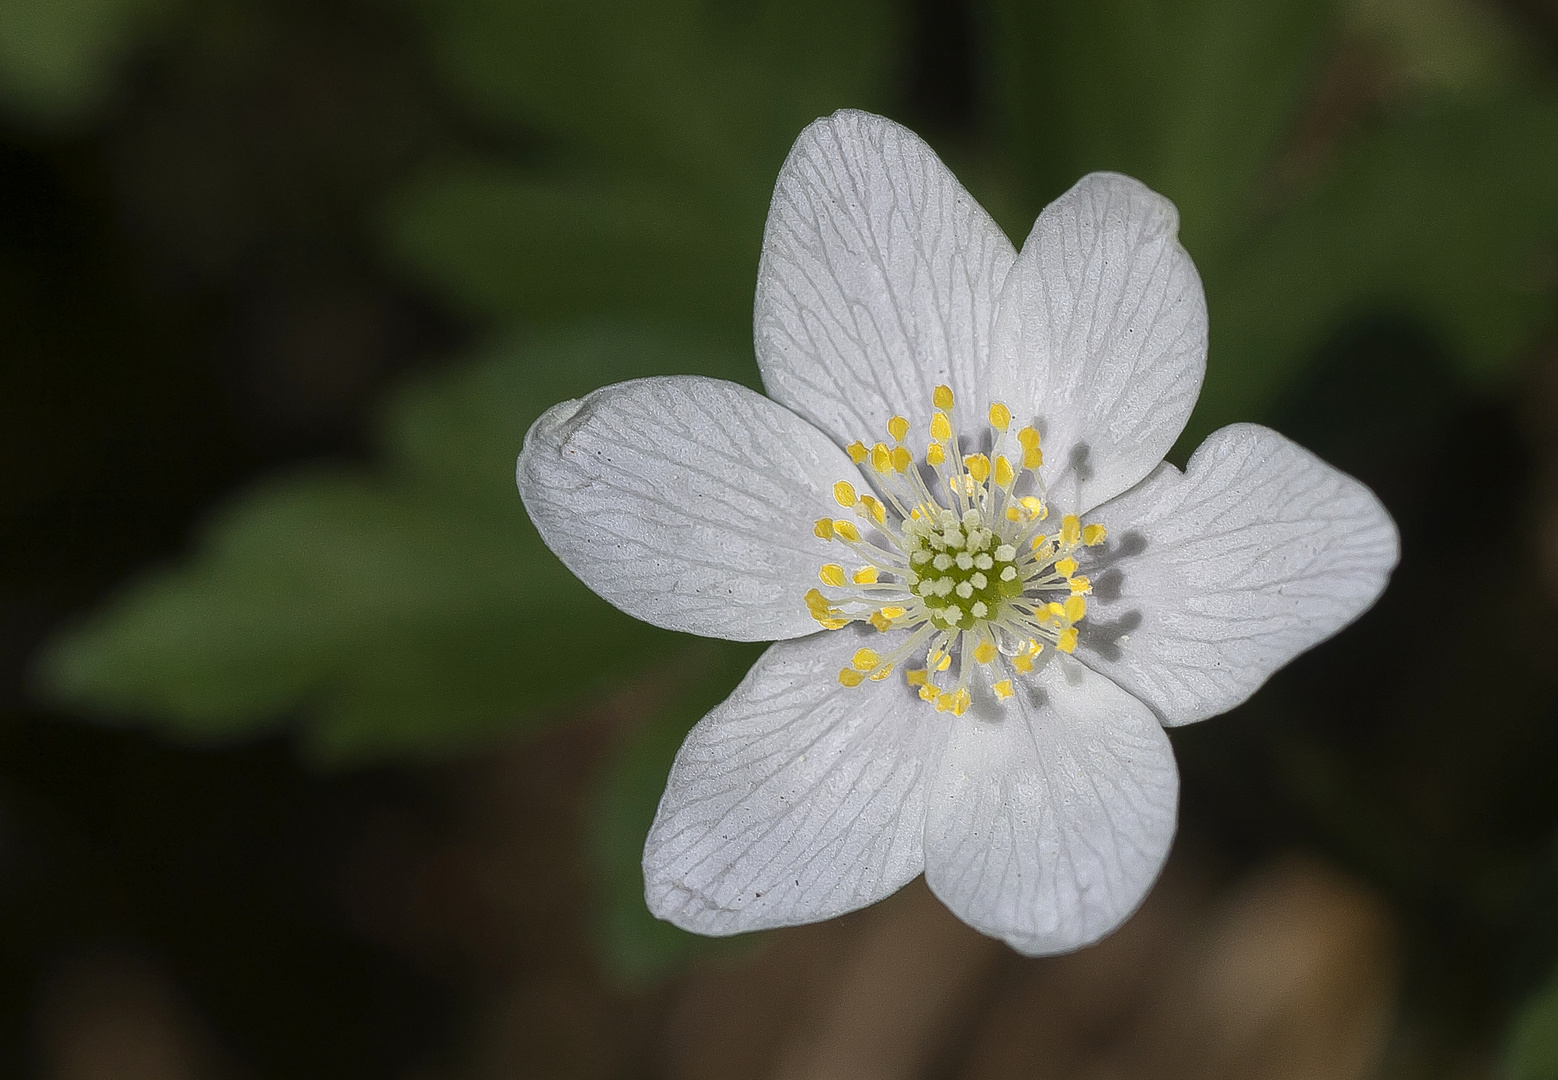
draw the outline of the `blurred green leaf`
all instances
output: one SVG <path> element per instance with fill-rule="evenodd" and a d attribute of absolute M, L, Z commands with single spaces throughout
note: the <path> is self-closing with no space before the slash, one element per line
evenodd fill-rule
<path fill-rule="evenodd" d="M 283 477 L 244 493 L 206 525 L 189 560 L 145 576 L 53 645 L 41 660 L 42 685 L 52 698 L 96 713 L 148 723 L 190 741 L 231 738 L 299 719 L 308 749 L 323 759 L 340 760 L 454 748 L 533 725 L 573 698 L 619 679 L 651 659 L 673 657 L 696 640 L 653 629 L 616 611 L 590 593 L 547 551 L 526 518 L 511 477 L 523 433 L 545 407 L 617 379 L 652 373 L 691 372 L 753 380 L 750 361 L 663 333 L 606 327 L 499 348 L 470 365 L 409 387 L 389 404 L 382 423 L 383 470 L 319 469 Z M 558 657 L 591 656 L 567 675 L 558 670 Z"/>
<path fill-rule="evenodd" d="M 1127 0 L 1106 6 L 996 0 L 1011 150 L 1041 203 L 1091 169 L 1118 169 L 1139 177 L 1177 202 L 1184 241 L 1204 277 L 1211 321 L 1211 354 L 1206 387 L 1182 447 L 1230 420 L 1260 416 L 1317 348 L 1351 320 L 1383 310 L 1415 317 L 1440 335 L 1469 377 L 1482 380 L 1506 369 L 1551 314 L 1551 246 L 1558 237 L 1558 102 L 1505 88 L 1498 97 L 1447 94 L 1400 104 L 1378 116 L 1363 115 L 1351 138 L 1336 139 L 1337 149 L 1307 148 L 1311 160 L 1294 162 L 1292 145 L 1345 25 L 1337 4 L 1292 0 L 1250 6 L 1234 0 Z M 1493 68 L 1518 62 L 1493 25 L 1440 0 L 1432 26 L 1405 33 L 1392 0 L 1380 0 L 1346 16 L 1424 70 L 1406 81 L 1437 86 L 1499 86 Z M 1476 65 L 1441 72 L 1455 41 L 1478 46 Z"/>
<path fill-rule="evenodd" d="M 168 0 L 0 0 L 0 101 L 12 111 L 29 118 L 58 122 L 77 119 L 107 96 L 124 54 L 135 44 L 142 29 L 166 8 Z"/>
<path fill-rule="evenodd" d="M 1257 229 L 1242 255 L 1208 275 L 1213 358 L 1196 424 L 1202 433 L 1241 414 L 1253 415 L 1268 406 L 1295 368 L 1345 322 L 1382 309 L 1413 317 L 1440 335 L 1466 376 L 1484 381 L 1502 372 L 1552 317 L 1553 245 L 1558 242 L 1558 99 L 1470 102 L 1440 99 L 1393 118 L 1361 138 L 1330 178 Z"/>
<path fill-rule="evenodd" d="M 809 121 L 844 106 L 881 108 L 898 37 L 897 5 L 881 0 L 734 3 L 703 0 L 421 0 L 441 74 L 456 98 L 491 125 L 535 138 L 540 149 L 523 162 L 452 160 L 424 172 L 390 203 L 385 222 L 391 246 L 414 271 L 464 308 L 504 320 L 552 319 L 599 310 L 676 313 L 745 333 L 763 223 L 774 177 L 793 139 Z"/>
<path fill-rule="evenodd" d="M 642 867 L 643 848 L 675 754 L 691 727 L 732 691 L 766 646 L 716 642 L 687 657 L 680 694 L 629 733 L 606 764 L 591 802 L 589 852 L 597 880 L 597 939 L 604 968 L 619 984 L 636 989 L 663 977 L 697 956 L 751 944 L 751 934 L 736 941 L 695 936 L 654 918 L 645 906 Z"/>
<path fill-rule="evenodd" d="M 1509 1080 L 1558 1080 L 1558 982 L 1553 982 L 1542 990 L 1525 1008 L 1518 1019 L 1506 1049 L 1504 1075 Z"/>

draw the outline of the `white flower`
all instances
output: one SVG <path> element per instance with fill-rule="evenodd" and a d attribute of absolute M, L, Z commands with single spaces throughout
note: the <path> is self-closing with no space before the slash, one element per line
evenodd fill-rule
<path fill-rule="evenodd" d="M 1211 435 L 1182 472 L 1161 460 L 1184 426 L 1202 385 L 1208 331 L 1203 293 L 1168 201 L 1128 177 L 1090 174 L 1042 212 L 1020 254 L 921 139 L 881 117 L 843 111 L 806 129 L 782 168 L 766 228 L 754 310 L 757 358 L 769 397 L 720 380 L 674 376 L 624 382 L 552 408 L 529 431 L 516 470 L 523 501 L 546 543 L 589 587 L 626 612 L 664 628 L 736 640 L 777 640 L 732 695 L 694 728 L 678 754 L 644 852 L 646 896 L 653 913 L 693 932 L 720 935 L 828 918 L 880 900 L 923 872 L 935 893 L 966 922 L 1030 955 L 1068 951 L 1106 935 L 1135 909 L 1161 869 L 1175 829 L 1178 777 L 1164 727 L 1198 721 L 1240 704 L 1278 668 L 1363 612 L 1381 592 L 1398 555 L 1394 523 L 1368 489 L 1267 428 L 1239 423 Z"/>

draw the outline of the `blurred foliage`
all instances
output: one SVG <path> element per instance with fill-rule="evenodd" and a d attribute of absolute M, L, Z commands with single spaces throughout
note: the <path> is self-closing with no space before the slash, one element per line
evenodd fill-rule
<path fill-rule="evenodd" d="M 810 121 L 843 106 L 881 108 L 898 43 L 897 6 L 884 0 L 766 0 L 742 4 L 684 0 L 523 0 L 418 0 L 426 14 L 441 72 L 454 93 L 481 121 L 500 131 L 530 136 L 529 154 L 458 159 L 430 166 L 393 204 L 386 217 L 392 244 L 410 266 L 462 308 L 504 320 L 561 318 L 599 310 L 693 317 L 740 336 L 749 331 L 753 273 L 774 176 L 796 134 Z"/>
<path fill-rule="evenodd" d="M 1504 39 L 1483 21 L 1441 3 L 1430 10 L 1442 17 L 1419 23 L 1378 2 L 1355 15 L 1367 35 L 1408 66 L 1408 81 L 1431 92 L 1405 101 L 1382 101 L 1386 81 L 1335 45 L 1345 26 L 1337 7 L 1316 1 L 1247 5 L 1236 0 L 1128 1 L 1105 5 L 1036 4 L 1007 0 L 998 5 L 997 43 L 1006 64 L 1005 98 L 1016 168 L 1047 199 L 1091 169 L 1115 169 L 1139 177 L 1177 202 L 1183 236 L 1207 287 L 1213 349 L 1203 397 L 1182 446 L 1191 446 L 1224 422 L 1261 415 L 1306 360 L 1338 329 L 1382 308 L 1413 317 L 1438 330 L 1470 376 L 1481 380 L 1506 370 L 1552 310 L 1552 246 L 1558 238 L 1558 93 L 1494 86 L 1516 63 L 1496 64 Z M 1459 28 L 1472 43 L 1468 63 L 1443 39 Z M 1444 87 L 1472 83 L 1454 95 Z"/>
<path fill-rule="evenodd" d="M 25 119 L 48 124 L 80 122 L 109 97 L 122 63 L 149 27 L 169 6 L 169 0 L 0 0 L 0 107 Z"/>
<path fill-rule="evenodd" d="M 1558 1080 L 1558 983 L 1554 983 L 1543 990 L 1522 1012 L 1509 1043 L 1504 1070 L 1507 1080 Z"/>
<path fill-rule="evenodd" d="M 545 550 L 514 493 L 510 464 L 529 425 L 546 407 L 623 376 L 692 370 L 726 378 L 744 375 L 747 366 L 721 351 L 638 330 L 597 328 L 547 340 L 502 346 L 467 366 L 407 388 L 389 404 L 382 426 L 383 465 L 377 470 L 320 468 L 280 478 L 243 494 L 208 523 L 192 560 L 142 577 L 86 624 L 61 638 L 42 661 L 43 680 L 56 700 L 94 712 L 142 718 L 185 740 L 227 740 L 301 717 L 309 750 L 323 760 L 344 761 L 466 747 L 475 739 L 524 731 L 575 697 L 618 682 L 647 661 L 675 656 L 690 639 L 649 627 L 614 610 L 583 587 Z"/>

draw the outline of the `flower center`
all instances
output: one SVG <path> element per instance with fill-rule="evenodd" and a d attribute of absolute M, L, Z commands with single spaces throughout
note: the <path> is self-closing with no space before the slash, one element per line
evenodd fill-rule
<path fill-rule="evenodd" d="M 1105 528 L 1066 514 L 1053 536 L 1044 530 L 1047 517 L 1039 431 L 1025 426 L 1012 435 L 1010 409 L 998 402 L 989 410 L 990 452 L 964 454 L 951 420 L 953 391 L 942 385 L 934 391 L 931 437 L 919 461 L 907 446 L 908 420 L 894 416 L 887 426 L 894 445 L 854 443 L 847 449 L 855 463 L 871 470 L 880 496 L 858 493 L 847 480 L 835 484 L 835 500 L 862 521 L 824 518 L 814 523 L 817 537 L 846 545 L 857 567 L 826 563 L 818 574 L 828 593 L 814 587 L 805 597 L 812 616 L 830 631 L 863 620 L 882 632 L 895 628 L 910 630 L 909 638 L 885 656 L 863 647 L 838 677 L 846 687 L 885 678 L 900 664 L 924 651 L 925 667 L 906 669 L 906 680 L 939 709 L 961 715 L 970 705 L 969 677 L 977 665 L 1002 667 L 990 688 L 1002 700 L 1014 693 L 1011 676 L 1028 673 L 1046 646 L 1068 653 L 1074 650 L 1091 583 L 1077 572 L 1076 551 L 1105 541 Z"/>

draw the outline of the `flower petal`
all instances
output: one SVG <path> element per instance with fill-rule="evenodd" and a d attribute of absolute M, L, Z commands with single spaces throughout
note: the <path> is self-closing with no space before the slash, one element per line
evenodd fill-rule
<path fill-rule="evenodd" d="M 729 699 L 696 725 L 679 751 L 646 844 L 644 863 L 647 904 L 657 916 L 701 934 L 722 935 L 824 919 L 871 904 L 897 890 L 921 871 L 925 771 L 946 735 L 948 718 L 920 702 L 900 675 L 848 689 L 838 685 L 837 673 L 863 643 L 885 652 L 901 635 L 863 635 L 848 629 L 772 646 Z"/>
<path fill-rule="evenodd" d="M 978 377 L 988 351 L 996 300 L 1016 253 L 1006 236 L 923 141 L 908 129 L 878 116 L 847 110 L 815 122 L 800 135 L 779 175 L 766 227 L 755 302 L 756 355 L 768 393 L 818 425 L 842 444 L 883 438 L 889 418 L 902 414 L 922 437 L 928 431 L 933 387 L 946 383 L 961 397 L 960 410 L 983 409 Z"/>
<path fill-rule="evenodd" d="M 925 874 L 931 888 L 963 921 L 1029 955 L 1056 954 L 1090 944 L 1113 930 L 1140 904 L 1164 863 L 1175 830 L 1178 777 L 1167 735 L 1146 707 L 1105 678 L 1066 657 L 1052 656 L 1005 704 L 982 716 L 977 707 L 956 721 L 926 792 Z"/>
<path fill-rule="evenodd" d="M 627 613 L 664 628 L 735 640 L 770 640 L 802 636 L 818 630 L 803 600 L 821 565 L 842 553 L 813 534 L 815 519 L 843 513 L 831 495 L 834 482 L 848 479 L 861 490 L 870 490 L 846 454 L 808 423 L 760 394 L 730 382 L 686 376 L 647 378 L 613 385 L 551 408 L 528 432 L 517 465 L 517 482 L 526 508 L 546 544 L 588 587 Z"/>
<path fill-rule="evenodd" d="M 1090 518 L 1110 527 L 1110 543 L 1089 571 L 1096 588 L 1076 655 L 1151 706 L 1166 725 L 1184 724 L 1224 712 L 1248 698 L 1273 672 L 1365 611 L 1381 593 L 1398 558 L 1398 534 L 1387 511 L 1366 487 L 1269 428 L 1239 423 L 1213 433 L 1192 456 L 1184 474 L 1166 464 L 1132 491 L 1098 508 Z"/>
<path fill-rule="evenodd" d="M 1198 396 L 1206 367 L 1207 317 L 1201 282 L 1189 256 L 1177 240 L 1178 216 L 1172 203 L 1128 176 L 1094 172 L 1042 211 L 1007 279 L 1000 306 L 988 375 L 991 395 L 1005 400 L 1020 421 L 1034 421 L 1043 436 L 1046 481 L 1057 507 L 1081 513 L 1134 485 L 1162 459 L 1185 425 Z"/>

